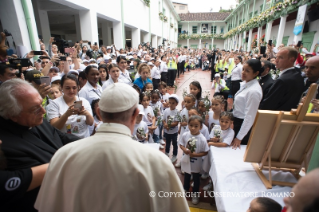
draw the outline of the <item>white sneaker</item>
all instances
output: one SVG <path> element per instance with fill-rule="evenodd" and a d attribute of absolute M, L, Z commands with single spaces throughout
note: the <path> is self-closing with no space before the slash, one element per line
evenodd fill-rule
<path fill-rule="evenodd" d="M 183 171 L 180 172 L 184 175 L 186 173 Z"/>
<path fill-rule="evenodd" d="M 160 144 L 165 145 L 165 144 L 164 140 L 160 140 Z"/>
<path fill-rule="evenodd" d="M 177 168 L 181 167 L 181 164 L 179 160 L 175 165 L 176 169 Z"/>
<path fill-rule="evenodd" d="M 208 173 L 204 173 L 201 177 L 202 179 L 206 179 L 210 176 L 209 175 Z"/>
<path fill-rule="evenodd" d="M 210 191 L 211 190 L 213 186 L 212 182 L 209 182 L 205 187 L 204 185 L 203 190 L 208 191 Z"/>
<path fill-rule="evenodd" d="M 199 197 L 195 196 L 193 197 L 192 198 L 192 204 L 197 205 L 199 202 Z"/>
<path fill-rule="evenodd" d="M 160 149 L 164 149 L 164 146 L 160 144 Z"/>
<path fill-rule="evenodd" d="M 177 157 L 176 156 L 173 156 L 171 160 L 173 164 L 175 161 L 176 163 Z"/>
<path fill-rule="evenodd" d="M 165 153 L 166 156 L 169 157 L 169 153 Z"/>
<path fill-rule="evenodd" d="M 192 182 L 191 187 L 194 187 L 194 182 Z"/>

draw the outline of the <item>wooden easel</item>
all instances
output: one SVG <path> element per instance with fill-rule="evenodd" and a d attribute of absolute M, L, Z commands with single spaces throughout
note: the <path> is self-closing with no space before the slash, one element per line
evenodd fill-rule
<path fill-rule="evenodd" d="M 307 113 L 308 107 L 311 100 L 315 94 L 317 89 L 317 84 L 312 84 L 309 89 L 304 103 L 300 103 L 297 109 L 293 109 L 291 112 L 258 110 L 244 157 L 244 162 L 251 162 L 255 170 L 267 189 L 271 189 L 272 185 L 293 186 L 295 183 L 277 181 L 273 181 L 271 173 L 272 170 L 276 170 L 289 171 L 299 180 L 299 173 L 302 167 L 308 167 L 309 162 L 308 159 L 312 152 L 319 130 L 319 114 Z M 263 169 L 269 171 L 268 180 L 262 171 Z"/>

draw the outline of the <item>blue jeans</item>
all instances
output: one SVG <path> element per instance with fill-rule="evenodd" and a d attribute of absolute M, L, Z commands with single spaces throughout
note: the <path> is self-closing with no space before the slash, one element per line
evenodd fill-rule
<path fill-rule="evenodd" d="M 163 124 L 161 124 L 157 127 L 159 127 L 159 139 L 163 139 L 162 133 L 163 131 Z"/>
<path fill-rule="evenodd" d="M 154 143 L 159 143 L 159 136 L 153 133 L 153 137 Z"/>
<path fill-rule="evenodd" d="M 168 155 L 170 151 L 170 146 L 172 142 L 173 148 L 173 156 L 177 156 L 178 148 L 177 143 L 177 139 L 178 133 L 173 133 L 175 134 L 166 134 L 166 144 L 165 151 Z"/>

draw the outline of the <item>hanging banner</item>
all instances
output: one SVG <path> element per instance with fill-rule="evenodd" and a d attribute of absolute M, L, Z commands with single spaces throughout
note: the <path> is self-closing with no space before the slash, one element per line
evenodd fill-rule
<path fill-rule="evenodd" d="M 299 7 L 297 16 L 294 29 L 293 32 L 296 35 L 300 34 L 302 31 L 305 17 L 307 8 L 307 4 L 304 5 L 300 7 Z"/>

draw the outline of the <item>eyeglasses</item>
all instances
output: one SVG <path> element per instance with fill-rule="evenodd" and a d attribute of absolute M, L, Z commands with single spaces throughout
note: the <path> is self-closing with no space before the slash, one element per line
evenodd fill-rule
<path fill-rule="evenodd" d="M 41 112 L 44 108 L 43 109 L 42 105 L 39 106 L 35 109 L 31 111 L 23 111 L 21 112 L 26 112 L 31 114 L 36 115 L 40 114 Z"/>

